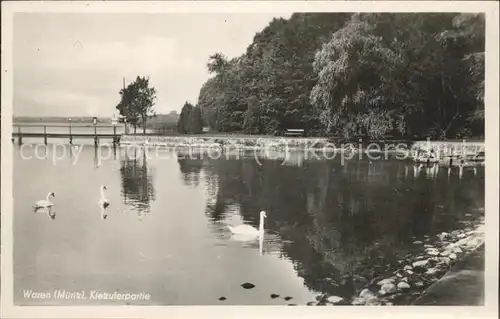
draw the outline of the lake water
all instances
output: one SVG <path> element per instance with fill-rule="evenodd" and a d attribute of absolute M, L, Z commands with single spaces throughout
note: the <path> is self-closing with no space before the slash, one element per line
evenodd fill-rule
<path fill-rule="evenodd" d="M 134 301 L 129 304 L 156 305 L 268 305 L 304 304 L 322 293 L 348 298 L 355 292 L 347 280 L 349 274 L 377 275 L 410 251 L 414 240 L 461 227 L 460 221 L 466 214 L 484 206 L 484 168 L 466 169 L 460 179 L 456 168 L 449 175 L 444 167 L 434 174 L 425 169 L 414 175 L 413 164 L 395 160 L 375 161 L 352 159 L 341 165 L 340 160 L 291 161 L 284 165 L 281 160 L 256 159 L 251 155 L 227 159 L 185 158 L 167 150 L 147 157 L 139 150 L 118 148 L 114 154 L 88 146 L 74 149 L 72 155 L 34 159 L 35 148 L 15 145 L 14 157 L 14 303 L 20 305 L 120 305 L 123 301 L 85 301 L 24 298 L 25 291 L 51 292 L 55 289 L 91 292 L 150 293 L 150 300 Z M 257 226 L 260 210 L 267 211 L 264 240 L 245 242 L 232 237 L 226 226 L 245 223 Z M 33 213 L 32 205 L 51 191 L 57 195 L 53 199 L 56 218 L 51 220 L 44 212 Z M 105 184 L 110 205 L 107 219 L 101 219 L 98 204 L 101 184 Z M 247 282 L 256 286 L 252 289 L 243 289 L 241 285 Z M 294 298 L 285 302 L 285 295 Z M 228 299 L 219 302 L 221 295 Z M 270 298 L 273 293 L 281 297 Z"/>

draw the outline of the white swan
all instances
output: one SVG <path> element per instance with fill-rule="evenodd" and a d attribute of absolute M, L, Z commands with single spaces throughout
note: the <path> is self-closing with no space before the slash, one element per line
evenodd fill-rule
<path fill-rule="evenodd" d="M 53 192 L 49 192 L 45 200 L 40 200 L 36 202 L 34 208 L 35 212 L 39 209 L 45 208 L 46 209 L 50 208 L 54 205 L 50 200 L 50 196 L 55 197 L 55 193 Z"/>
<path fill-rule="evenodd" d="M 267 218 L 266 212 L 262 211 L 260 213 L 259 230 L 254 227 L 249 225 L 239 225 L 234 227 L 230 226 L 227 226 L 229 229 L 233 234 L 242 235 L 246 235 L 257 236 L 264 233 L 264 218 Z"/>
<path fill-rule="evenodd" d="M 107 190 L 107 187 L 103 185 L 101 185 L 100 190 L 101 197 L 100 198 L 98 204 L 101 209 L 101 217 L 106 220 L 107 214 L 104 213 L 104 212 L 110 204 L 109 200 L 105 197 L 104 190 Z"/>

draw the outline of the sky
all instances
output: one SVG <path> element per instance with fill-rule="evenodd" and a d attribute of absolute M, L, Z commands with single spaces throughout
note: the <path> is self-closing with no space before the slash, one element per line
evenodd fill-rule
<path fill-rule="evenodd" d="M 235 13 L 163 13 L 159 14 L 135 13 L 16 13 L 14 19 L 13 61 L 14 65 L 14 100 L 13 111 L 15 116 L 112 116 L 119 101 L 119 92 L 123 85 L 123 77 L 127 85 L 138 76 L 149 76 L 151 85 L 157 88 L 156 113 L 179 112 L 185 102 L 196 103 L 201 86 L 211 75 L 207 72 L 206 64 L 210 55 L 218 51 L 231 58 L 243 54 L 257 32 L 265 28 L 274 17 L 288 18 L 291 14 Z"/>

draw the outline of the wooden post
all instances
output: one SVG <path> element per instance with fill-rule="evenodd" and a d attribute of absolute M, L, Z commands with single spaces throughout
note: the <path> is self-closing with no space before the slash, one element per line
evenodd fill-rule
<path fill-rule="evenodd" d="M 117 144 L 113 143 L 113 159 L 116 160 L 116 145 Z"/>
<path fill-rule="evenodd" d="M 44 124 L 44 144 L 47 145 L 47 136 L 46 127 Z"/>
<path fill-rule="evenodd" d="M 18 140 L 18 144 L 21 145 L 22 143 L 22 137 L 21 128 L 22 127 L 18 126 L 18 136 L 19 134 Z"/>
<path fill-rule="evenodd" d="M 72 144 L 72 132 L 71 119 L 69 122 L 69 143 Z"/>
<path fill-rule="evenodd" d="M 98 142 L 96 126 L 94 126 L 94 144 L 97 148 Z"/>

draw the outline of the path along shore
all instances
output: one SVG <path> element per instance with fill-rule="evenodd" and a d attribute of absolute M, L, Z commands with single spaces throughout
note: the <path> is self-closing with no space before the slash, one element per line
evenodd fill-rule
<path fill-rule="evenodd" d="M 484 243 L 480 247 L 466 256 L 460 261 L 443 277 L 424 292 L 421 297 L 416 300 L 412 305 L 436 305 L 440 306 L 453 305 L 457 305 L 480 306 L 484 305 L 484 280 L 485 258 Z"/>
<path fill-rule="evenodd" d="M 481 304 L 484 297 L 484 216 L 477 220 L 463 221 L 465 228 L 455 230 L 449 233 L 438 234 L 436 239 L 426 238 L 414 242 L 415 246 L 422 247 L 401 261 L 400 269 L 395 271 L 392 276 L 377 279 L 374 284 L 362 290 L 360 294 L 352 300 L 351 305 L 406 305 L 410 304 L 421 305 L 472 305 Z M 476 213 L 485 213 L 482 209 Z"/>

